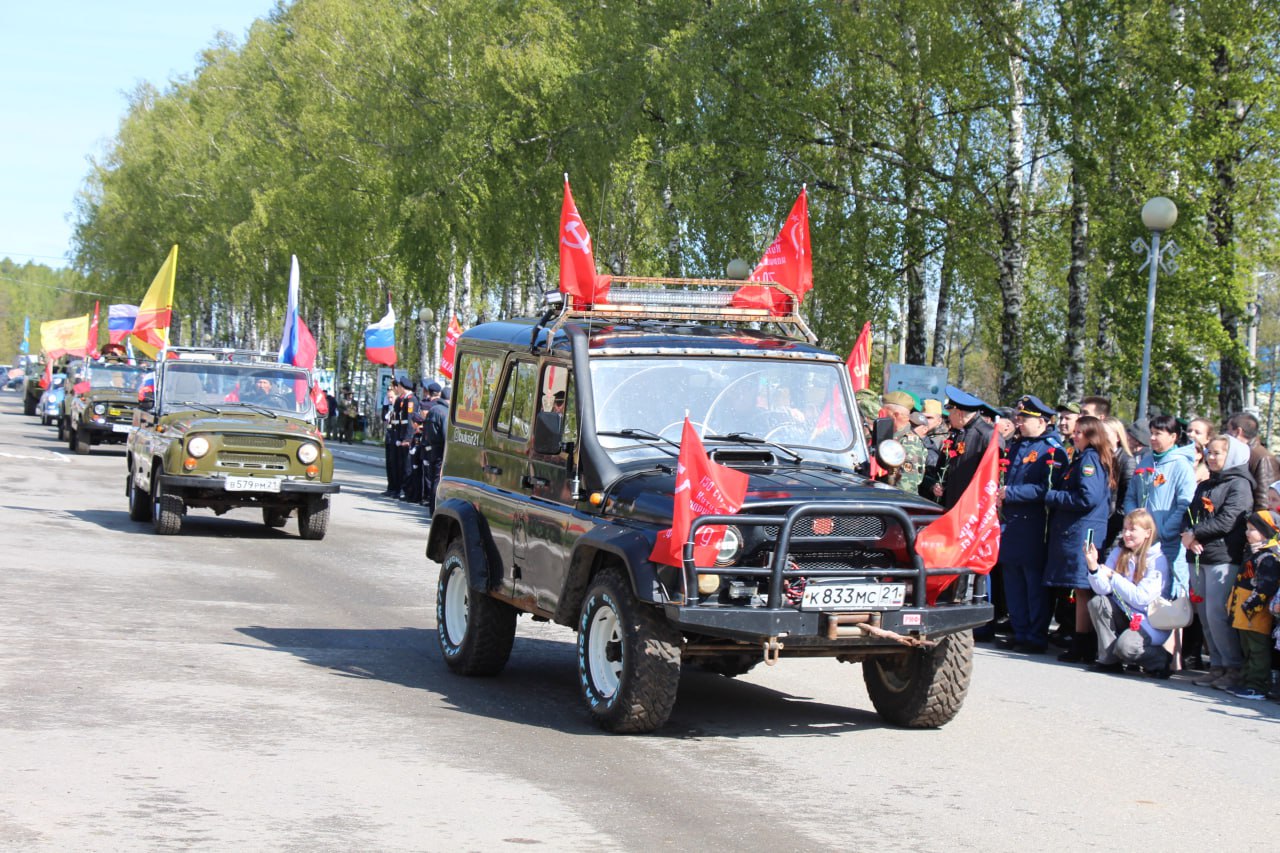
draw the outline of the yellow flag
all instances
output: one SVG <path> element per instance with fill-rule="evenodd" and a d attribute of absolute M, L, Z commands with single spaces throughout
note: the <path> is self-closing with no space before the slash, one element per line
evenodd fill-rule
<path fill-rule="evenodd" d="M 41 346 L 51 360 L 65 354 L 84 356 L 87 348 L 90 320 L 88 314 L 80 317 L 41 322 Z"/>
<path fill-rule="evenodd" d="M 139 350 L 153 358 L 168 345 L 176 272 L 178 247 L 175 243 L 140 304 L 132 334 L 132 341 Z"/>

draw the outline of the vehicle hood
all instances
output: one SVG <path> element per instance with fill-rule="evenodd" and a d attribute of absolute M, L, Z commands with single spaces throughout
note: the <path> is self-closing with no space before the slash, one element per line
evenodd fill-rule
<path fill-rule="evenodd" d="M 321 432 L 313 425 L 304 421 L 283 417 L 272 418 L 260 415 L 237 415 L 194 412 L 182 412 L 163 418 L 166 427 L 180 434 L 195 432 L 227 433 L 232 432 L 248 432 L 279 435 L 286 438 L 321 440 Z"/>
<path fill-rule="evenodd" d="M 91 402 L 101 402 L 125 404 L 133 406 L 138 405 L 137 392 L 125 389 L 107 388 L 94 388 L 84 393 L 85 399 Z"/>
<path fill-rule="evenodd" d="M 794 503 L 818 501 L 860 501 L 901 507 L 911 515 L 938 515 L 942 509 L 931 501 L 855 474 L 817 467 L 771 466 L 766 468 L 740 468 L 749 478 L 747 491 L 741 512 L 761 511 L 768 512 Z M 668 527 L 671 523 L 675 477 L 674 470 L 648 470 L 628 473 L 613 484 L 607 492 L 607 514 Z"/>

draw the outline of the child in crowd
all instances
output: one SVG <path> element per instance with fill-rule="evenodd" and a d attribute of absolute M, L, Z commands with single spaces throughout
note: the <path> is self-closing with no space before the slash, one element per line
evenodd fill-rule
<path fill-rule="evenodd" d="M 1246 537 L 1251 553 L 1242 564 L 1228 605 L 1234 627 L 1238 630 L 1244 659 L 1241 686 L 1232 693 L 1239 698 L 1253 700 L 1265 699 L 1270 685 L 1271 649 L 1270 637 L 1275 622 L 1267 602 L 1273 600 L 1280 585 L 1280 532 L 1277 528 L 1277 517 L 1269 510 L 1260 510 L 1247 516 Z"/>
<path fill-rule="evenodd" d="M 1110 552 L 1105 565 L 1099 565 L 1097 548 L 1091 543 L 1085 545 L 1085 553 L 1090 587 L 1095 594 L 1088 604 L 1089 615 L 1097 636 L 1098 647 L 1097 660 L 1092 669 L 1103 672 L 1122 672 L 1124 664 L 1139 664 L 1149 676 L 1167 679 L 1171 671 L 1171 655 L 1163 646 L 1170 633 L 1151 627 L 1146 617 L 1148 604 L 1161 594 L 1167 567 L 1153 516 L 1146 509 L 1136 509 L 1125 515 L 1118 545 Z"/>

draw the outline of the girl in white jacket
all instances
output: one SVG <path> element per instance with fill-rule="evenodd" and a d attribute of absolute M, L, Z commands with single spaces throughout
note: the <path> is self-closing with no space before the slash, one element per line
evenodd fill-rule
<path fill-rule="evenodd" d="M 1095 596 L 1089 603 L 1089 612 L 1098 640 L 1098 658 L 1092 669 L 1104 672 L 1122 672 L 1124 664 L 1139 664 L 1149 676 L 1166 679 L 1171 671 L 1171 655 L 1162 647 L 1170 633 L 1153 628 L 1146 618 L 1148 605 L 1160 595 L 1168 569 L 1152 515 L 1144 509 L 1135 509 L 1125 516 L 1119 544 L 1110 553 L 1105 564 L 1099 565 L 1097 550 L 1091 543 L 1085 546 L 1088 579 Z"/>

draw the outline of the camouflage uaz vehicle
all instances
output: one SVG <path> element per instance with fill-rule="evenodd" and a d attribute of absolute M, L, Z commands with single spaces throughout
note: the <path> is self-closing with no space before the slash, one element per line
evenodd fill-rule
<path fill-rule="evenodd" d="M 542 317 L 481 324 L 459 338 L 446 450 L 426 554 L 441 564 L 437 588 L 437 638 L 447 666 L 462 674 L 493 675 L 506 666 L 520 613 L 576 629 L 580 693 L 594 721 L 610 731 L 641 732 L 661 727 L 674 707 L 682 665 L 734 677 L 763 662 L 818 656 L 861 665 L 870 700 L 883 718 L 908 727 L 939 727 L 959 712 L 969 684 L 974 628 L 992 618 L 982 577 L 965 568 L 926 569 L 915 548 L 916 531 L 940 515 L 938 505 L 867 478 L 869 453 L 843 358 L 819 348 L 799 314 L 734 306 L 741 282 L 649 280 L 614 278 L 608 304 L 584 311 L 552 305 Z M 686 415 L 714 461 L 748 476 L 746 498 L 738 514 L 695 518 L 680 567 L 650 560 L 657 535 L 672 526 L 674 506 L 691 484 L 677 464 Z M 712 562 L 696 565 L 692 543 L 710 523 L 728 525 Z M 880 458 L 901 462 L 901 445 L 885 441 Z"/>
<path fill-rule="evenodd" d="M 138 403 L 138 388 L 143 376 L 151 368 L 121 363 L 84 361 L 70 368 L 68 393 L 63 401 L 62 414 L 59 420 L 59 439 L 67 442 L 70 450 L 80 454 L 88 454 L 94 444 L 124 444 L 133 428 L 134 411 Z"/>
<path fill-rule="evenodd" d="M 291 514 L 296 513 L 301 538 L 319 540 L 325 536 L 330 512 L 329 496 L 340 489 L 333 481 L 333 459 L 317 427 L 307 371 L 235 351 L 174 348 L 155 368 L 153 392 L 150 377 L 146 378 L 127 448 L 128 476 L 126 486 L 130 516 L 135 521 L 152 521 L 158 534 L 177 534 L 188 509 L 207 508 L 219 515 L 238 507 L 259 508 L 265 525 L 282 528 Z"/>

